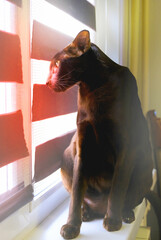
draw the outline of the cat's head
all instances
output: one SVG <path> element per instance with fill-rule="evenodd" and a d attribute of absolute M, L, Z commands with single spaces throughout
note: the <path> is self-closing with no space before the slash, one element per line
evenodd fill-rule
<path fill-rule="evenodd" d="M 55 55 L 51 61 L 47 83 L 48 86 L 55 91 L 59 92 L 64 91 L 80 81 L 80 77 L 81 73 L 83 70 L 83 68 L 81 60 L 81 56 L 89 50 L 91 45 L 90 40 L 90 35 L 88 31 L 86 30 L 82 30 L 76 37 L 71 44 L 70 44 L 61 51 Z"/>

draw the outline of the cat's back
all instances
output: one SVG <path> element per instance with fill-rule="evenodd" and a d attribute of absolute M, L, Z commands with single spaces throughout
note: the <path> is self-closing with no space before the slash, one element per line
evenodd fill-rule
<path fill-rule="evenodd" d="M 137 111 L 137 115 L 142 115 L 140 103 L 138 96 L 136 80 L 128 68 L 120 65 L 116 63 L 103 53 L 96 45 L 92 44 L 91 48 L 94 54 L 91 54 L 91 60 L 90 65 L 94 64 L 91 75 L 88 73 L 89 78 L 85 79 L 85 81 L 80 82 L 79 86 L 78 101 L 78 120 L 82 120 L 97 121 L 102 121 L 109 120 L 117 123 L 119 118 L 119 124 L 124 124 L 126 125 L 129 120 L 128 116 L 135 114 Z M 134 108 L 132 113 L 130 113 L 132 103 L 136 103 L 132 105 L 136 105 L 136 108 Z"/>
<path fill-rule="evenodd" d="M 126 76 L 126 72 L 129 70 L 126 68 L 116 64 L 110 59 L 106 58 L 107 62 L 102 62 L 105 66 L 104 72 L 100 72 L 100 75 L 98 75 L 96 81 L 101 82 L 99 86 L 95 87 L 92 90 L 91 88 L 87 83 L 83 82 L 81 82 L 79 86 L 78 97 L 78 111 L 83 112 L 87 116 L 94 119 L 99 120 L 107 118 L 115 115 L 117 110 L 121 109 L 125 101 L 124 99 L 127 94 L 125 88 L 127 89 L 128 87 Z M 130 95 L 126 97 L 126 98 L 130 97 Z M 117 114 L 119 114 L 119 110 Z"/>

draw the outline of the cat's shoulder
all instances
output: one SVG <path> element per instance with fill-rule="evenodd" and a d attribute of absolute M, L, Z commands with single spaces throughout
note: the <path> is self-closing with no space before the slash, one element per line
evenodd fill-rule
<path fill-rule="evenodd" d="M 134 76 L 128 67 L 119 65 L 118 70 L 118 77 L 126 82 L 127 83 L 136 85 L 134 84 L 136 84 L 136 80 Z"/>

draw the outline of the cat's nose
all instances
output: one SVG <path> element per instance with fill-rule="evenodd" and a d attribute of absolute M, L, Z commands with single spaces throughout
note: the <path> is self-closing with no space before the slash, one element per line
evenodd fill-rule
<path fill-rule="evenodd" d="M 51 78 L 51 71 L 48 76 L 46 81 L 46 85 L 49 86 Z"/>
<path fill-rule="evenodd" d="M 49 86 L 50 82 L 49 77 L 46 82 L 46 85 Z"/>

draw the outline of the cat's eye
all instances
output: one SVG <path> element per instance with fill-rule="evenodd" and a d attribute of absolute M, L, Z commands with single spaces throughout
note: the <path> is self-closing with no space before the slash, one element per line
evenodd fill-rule
<path fill-rule="evenodd" d="M 60 63 L 59 59 L 58 62 L 57 60 L 55 64 L 57 68 L 58 66 L 59 68 Z"/>

